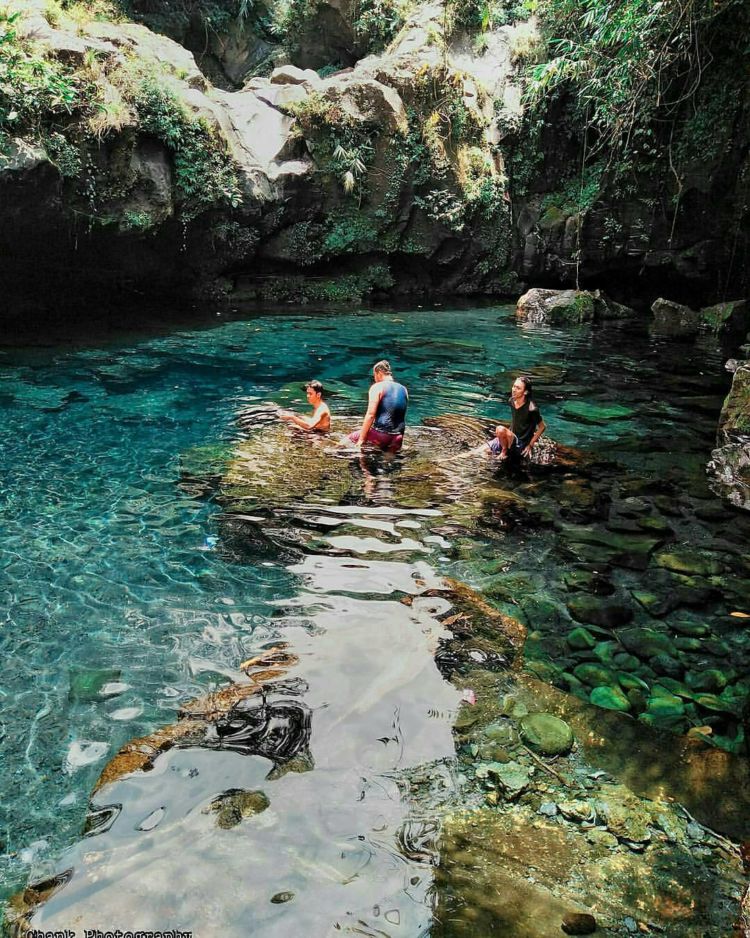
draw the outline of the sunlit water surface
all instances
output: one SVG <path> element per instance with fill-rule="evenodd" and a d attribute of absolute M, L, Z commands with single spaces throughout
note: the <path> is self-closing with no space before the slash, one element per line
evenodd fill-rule
<path fill-rule="evenodd" d="M 60 868 L 58 854 L 78 839 L 90 792 L 103 767 L 125 742 L 174 721 L 181 704 L 240 677 L 239 663 L 282 640 L 300 660 L 291 674 L 311 721 L 310 751 L 315 769 L 266 781 L 273 763 L 262 756 L 188 748 L 161 756 L 152 775 L 127 777 L 107 789 L 105 802 L 125 805 L 112 830 L 74 849 L 65 865 L 85 866 L 94 847 L 108 857 L 92 881 L 75 882 L 50 904 L 49 927 L 66 924 L 66 906 L 97 927 L 192 927 L 196 934 L 247 934 L 250 913 L 255 935 L 324 934 L 351 927 L 363 934 L 422 934 L 430 924 L 429 850 L 406 846 L 415 823 L 427 841 L 431 823 L 404 801 L 405 777 L 417 766 L 430 763 L 439 782 L 433 803 L 462 799 L 449 728 L 460 698 L 434 666 L 441 610 L 420 595 L 444 572 L 484 586 L 488 555 L 459 553 L 431 530 L 435 510 L 388 509 L 387 495 L 373 499 L 385 512 L 367 514 L 373 484 L 362 476 L 362 496 L 334 556 L 312 552 L 302 562 L 221 551 L 215 503 L 179 485 L 180 455 L 196 446 L 240 439 L 237 415 L 270 400 L 305 408 L 298 382 L 315 376 L 332 388 L 335 414 L 362 414 L 373 361 L 386 355 L 411 393 L 410 422 L 447 412 L 503 418 L 512 374 L 555 366 L 536 397 L 555 440 L 613 457 L 612 483 L 636 473 L 694 492 L 706 510 L 702 521 L 680 506 L 684 535 L 714 542 L 727 534 L 720 507 L 705 487 L 704 470 L 727 381 L 717 347 L 673 347 L 630 323 L 558 329 L 518 325 L 508 307 L 316 315 L 277 314 L 45 347 L 0 350 L 0 518 L 0 602 L 3 679 L 0 687 L 2 894 Z M 506 557 L 491 548 L 494 568 L 541 578 L 559 562 L 549 553 L 549 531 L 508 531 Z M 218 829 L 207 806 L 218 793 L 233 788 L 265 790 L 271 808 L 232 831 Z M 583 419 L 570 402 L 622 408 L 605 419 Z M 366 557 L 355 568 L 345 557 Z"/>

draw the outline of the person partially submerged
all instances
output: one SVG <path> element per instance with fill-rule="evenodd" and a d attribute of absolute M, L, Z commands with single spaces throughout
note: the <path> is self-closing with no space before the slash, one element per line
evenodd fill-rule
<path fill-rule="evenodd" d="M 321 382 L 317 380 L 311 380 L 304 386 L 308 403 L 314 408 L 311 417 L 304 417 L 290 411 L 280 411 L 278 415 L 281 420 L 291 423 L 305 432 L 317 432 L 324 433 L 330 431 L 331 421 L 330 409 L 323 399 L 324 388 Z"/>
<path fill-rule="evenodd" d="M 546 429 L 541 413 L 533 399 L 533 391 L 531 379 L 523 375 L 516 378 L 512 386 L 509 401 L 511 412 L 511 422 L 510 427 L 498 425 L 495 431 L 495 438 L 485 445 L 489 452 L 503 460 L 509 458 L 529 457 L 534 446 Z"/>
<path fill-rule="evenodd" d="M 374 382 L 370 389 L 368 397 L 368 407 L 360 429 L 350 434 L 349 439 L 360 450 L 365 443 L 374 445 L 387 452 L 396 453 L 401 449 L 405 430 L 405 418 L 408 405 L 408 392 L 405 386 L 395 381 L 390 364 L 387 360 L 381 360 L 374 365 L 373 370 Z"/>

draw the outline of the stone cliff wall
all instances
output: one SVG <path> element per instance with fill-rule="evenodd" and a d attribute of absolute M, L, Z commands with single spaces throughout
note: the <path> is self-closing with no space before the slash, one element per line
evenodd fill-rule
<path fill-rule="evenodd" d="M 25 61 L 41 62 L 51 77 L 31 101 L 16 92 L 0 94 L 5 117 L 0 128 L 0 268 L 11 314 L 118 291 L 243 299 L 332 302 L 405 293 L 518 295 L 520 283 L 602 286 L 627 299 L 663 294 L 713 300 L 747 293 L 748 215 L 747 211 L 748 135 L 740 127 L 731 145 L 683 179 L 676 201 L 668 174 L 634 174 L 630 189 L 605 166 L 579 172 L 580 131 L 558 101 L 531 127 L 523 109 L 521 71 L 538 51 L 539 37 L 528 23 L 493 27 L 478 36 L 450 21 L 444 5 L 430 2 L 413 8 L 386 50 L 360 58 L 369 43 L 343 4 L 323 2 L 317 19 L 300 20 L 292 41 L 273 43 L 256 22 L 235 16 L 211 33 L 198 60 L 178 42 L 139 23 L 70 17 L 38 0 L 14 0 L 2 22 L 5 88 L 21 81 Z M 161 26 L 193 48 L 201 4 L 198 0 Z M 130 11 L 155 27 L 162 23 L 150 4 L 132 2 Z M 351 64 L 313 70 L 282 63 L 295 55 L 303 66 L 337 58 Z M 52 78 L 69 92 L 61 106 Z M 236 87 L 256 67 L 267 72 Z"/>

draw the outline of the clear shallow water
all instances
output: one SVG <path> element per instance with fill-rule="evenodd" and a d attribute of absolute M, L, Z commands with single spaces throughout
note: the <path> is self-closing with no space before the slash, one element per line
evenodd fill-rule
<path fill-rule="evenodd" d="M 271 868 L 265 891 L 320 889 L 322 867 L 333 869 L 334 894 L 362 868 L 356 900 L 327 893 L 295 904 L 296 923 L 304 930 L 371 906 L 376 896 L 395 890 L 391 911 L 413 914 L 411 934 L 429 925 L 429 878 L 404 865 L 392 843 L 406 816 L 391 773 L 451 755 L 450 714 L 457 700 L 431 663 L 439 629 L 429 614 L 421 623 L 391 596 L 436 569 L 485 585 L 485 561 L 544 579 L 553 565 L 548 532 L 508 530 L 501 557 L 496 540 L 484 555 L 479 531 L 475 553 L 450 554 L 450 543 L 433 537 L 430 522 L 394 511 L 375 530 L 401 525 L 396 559 L 373 559 L 366 512 L 356 513 L 332 547 L 365 558 L 358 568 L 328 555 L 295 564 L 246 553 L 239 564 L 212 544 L 219 531 L 217 506 L 178 487 L 180 455 L 194 446 L 237 439 L 237 414 L 265 399 L 303 406 L 299 382 L 313 376 L 332 386 L 335 413 L 361 414 L 372 362 L 387 355 L 411 393 L 411 422 L 446 411 L 503 417 L 510 373 L 555 365 L 536 396 L 556 440 L 613 456 L 612 485 L 632 471 L 699 494 L 701 504 L 719 508 L 701 483 L 726 382 L 718 349 L 671 347 L 628 325 L 560 330 L 518 326 L 507 307 L 311 316 L 279 315 L 57 348 L 3 351 L 0 355 L 0 444 L 2 543 L 0 550 L 4 676 L 0 698 L 2 745 L 0 835 L 7 851 L 1 871 L 6 894 L 24 880 L 30 866 L 36 877 L 56 867 L 51 858 L 80 831 L 89 792 L 108 758 L 126 741 L 174 720 L 180 704 L 241 675 L 237 664 L 282 637 L 300 657 L 299 676 L 310 688 L 306 703 L 316 712 L 315 771 L 281 780 L 290 790 L 275 793 L 281 820 L 256 836 L 255 873 L 241 865 L 234 874 L 242 879 Z M 160 869 L 143 928 L 159 922 L 159 891 L 184 873 L 183 851 L 191 843 L 196 875 L 208 883 L 234 862 L 199 808 L 231 778 L 233 787 L 256 787 L 269 768 L 258 756 L 244 762 L 239 785 L 232 753 L 203 770 L 204 752 L 191 750 L 166 757 L 159 771 L 188 782 L 171 796 L 172 817 L 181 819 L 158 849 L 175 860 Z M 106 848 L 134 856 L 135 896 L 156 867 L 130 816 L 118 823 Z M 377 824 L 389 832 L 378 862 L 332 861 L 337 845 L 362 835 L 371 842 Z M 683 537 L 712 545 L 727 534 L 726 520 L 697 520 L 687 502 L 680 507 Z M 158 809 L 154 785 L 136 778 L 119 783 L 144 819 Z M 620 405 L 624 410 L 597 423 L 569 406 L 574 401 Z M 288 928 L 291 906 L 273 905 L 263 928 Z M 395 710 L 405 715 L 396 754 L 377 738 L 390 738 Z M 360 807 L 355 767 L 364 767 L 368 788 L 381 791 Z M 414 878 L 415 900 L 404 903 L 404 884 Z M 208 781 L 189 788 L 192 768 Z M 240 928 L 229 907 L 224 928 Z M 646 427 L 651 445 L 633 444 Z M 312 822 L 301 805 L 319 805 Z M 322 609 L 309 597 L 327 595 Z M 91 901 L 82 886 L 76 900 Z"/>

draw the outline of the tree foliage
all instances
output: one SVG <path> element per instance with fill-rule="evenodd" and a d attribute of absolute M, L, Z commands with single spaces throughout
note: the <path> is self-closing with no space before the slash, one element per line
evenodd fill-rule
<path fill-rule="evenodd" d="M 643 137 L 660 124 L 670 125 L 690 111 L 706 74 L 718 56 L 736 55 L 739 61 L 748 51 L 747 29 L 740 26 L 747 18 L 746 0 L 581 0 L 540 0 L 538 11 L 550 52 L 549 59 L 531 70 L 529 90 L 532 101 L 556 89 L 570 89 L 575 95 L 577 109 L 593 132 L 593 148 L 607 148 L 616 153 L 635 146 L 649 146 Z"/>

